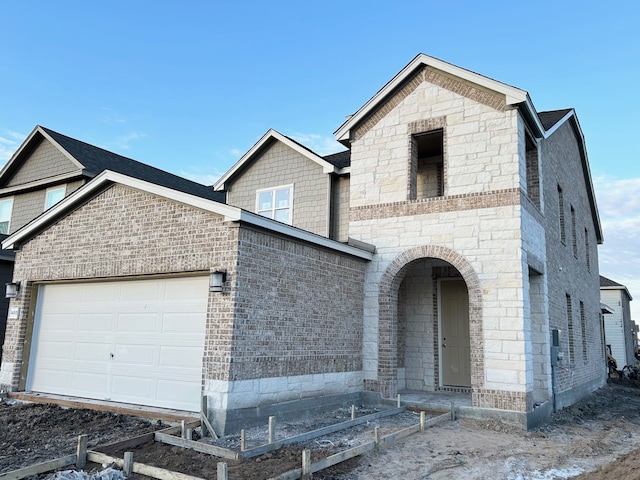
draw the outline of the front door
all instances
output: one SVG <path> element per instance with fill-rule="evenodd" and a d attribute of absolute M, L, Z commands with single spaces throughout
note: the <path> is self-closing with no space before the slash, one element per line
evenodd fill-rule
<path fill-rule="evenodd" d="M 469 303 L 467 287 L 463 280 L 441 280 L 440 285 L 440 295 L 441 315 L 440 319 L 441 345 L 441 359 L 442 382 L 443 386 L 471 387 L 470 363 Z"/>

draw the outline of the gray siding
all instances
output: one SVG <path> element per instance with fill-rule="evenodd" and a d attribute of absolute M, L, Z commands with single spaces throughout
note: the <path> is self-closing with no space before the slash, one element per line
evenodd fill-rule
<path fill-rule="evenodd" d="M 44 139 L 35 149 L 29 158 L 8 182 L 7 186 L 15 186 L 79 170 L 78 166 L 61 153 L 60 150 L 48 141 Z"/>
<path fill-rule="evenodd" d="M 9 233 L 13 233 L 44 212 L 46 191 L 48 187 L 42 189 L 20 194 L 13 195 L 13 207 Z M 67 183 L 65 195 L 68 195 L 82 186 L 86 182 L 83 180 Z"/>
<path fill-rule="evenodd" d="M 277 186 L 293 184 L 293 212 L 292 225 L 327 237 L 329 233 L 328 217 L 329 175 L 323 173 L 321 166 L 305 157 L 282 143 L 276 142 L 270 146 L 236 178 L 227 184 L 228 193 L 227 200 L 229 204 L 254 212 L 256 211 L 256 191 Z"/>

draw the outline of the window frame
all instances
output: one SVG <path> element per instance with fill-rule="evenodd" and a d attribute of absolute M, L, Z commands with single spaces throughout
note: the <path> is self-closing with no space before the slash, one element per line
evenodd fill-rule
<path fill-rule="evenodd" d="M 2 223 L 7 222 L 7 225 L 6 232 L 2 234 L 9 234 L 11 226 L 12 215 L 13 213 L 14 197 L 12 196 L 10 197 L 0 198 L 0 204 L 4 202 L 10 202 L 9 212 L 8 219 L 3 221 L 1 217 L 0 218 L 0 225 L 2 225 Z"/>
<path fill-rule="evenodd" d="M 45 211 L 49 209 L 64 199 L 66 195 L 66 185 L 62 185 L 64 186 L 60 186 L 52 187 L 48 188 L 45 193 L 45 198 L 44 209 Z M 58 200 L 55 202 L 51 204 L 49 204 L 49 195 L 54 192 L 60 191 L 61 190 L 62 192 L 62 197 Z"/>
<path fill-rule="evenodd" d="M 257 214 L 288 225 L 293 225 L 293 208 L 294 184 L 287 184 L 285 185 L 280 185 L 256 190 L 255 211 Z M 275 204 L 275 193 L 282 190 L 289 190 L 289 205 L 285 208 L 278 208 Z M 260 195 L 267 192 L 272 192 L 272 209 L 260 209 Z M 283 222 L 275 218 L 275 213 L 279 210 L 281 211 L 288 210 L 288 222 Z M 262 212 L 271 212 L 271 216 L 264 215 Z"/>

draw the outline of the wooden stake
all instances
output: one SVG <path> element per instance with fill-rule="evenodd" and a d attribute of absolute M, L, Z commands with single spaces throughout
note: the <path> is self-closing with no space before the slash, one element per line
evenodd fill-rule
<path fill-rule="evenodd" d="M 451 402 L 451 420 L 454 421 L 455 421 L 455 413 L 454 402 Z"/>
<path fill-rule="evenodd" d="M 192 440 L 193 438 L 193 429 L 191 428 L 187 428 L 186 433 L 186 439 L 188 440 Z"/>
<path fill-rule="evenodd" d="M 397 396 L 397 408 L 400 408 L 401 406 L 401 396 L 399 393 Z"/>
<path fill-rule="evenodd" d="M 375 427 L 374 430 L 375 446 L 376 450 L 379 450 L 380 446 L 380 429 L 379 427 Z"/>
<path fill-rule="evenodd" d="M 423 432 L 424 432 L 425 428 L 425 421 L 426 415 L 424 411 L 421 411 L 420 414 L 420 431 Z"/>
<path fill-rule="evenodd" d="M 81 435 L 78 437 L 77 450 L 76 467 L 80 469 L 84 467 L 86 463 L 87 453 L 87 449 L 88 435 Z"/>
<path fill-rule="evenodd" d="M 217 475 L 216 479 L 219 480 L 228 480 L 228 472 L 227 463 L 223 462 L 218 462 L 217 465 Z"/>
<path fill-rule="evenodd" d="M 181 423 L 181 436 L 183 439 L 187 439 L 187 431 L 186 420 L 182 420 Z"/>
<path fill-rule="evenodd" d="M 268 443 L 271 444 L 275 442 L 275 433 L 276 417 L 274 416 L 269 416 L 269 422 Z"/>
<path fill-rule="evenodd" d="M 134 453 L 132 452 L 125 452 L 124 455 L 123 473 L 127 477 L 131 475 L 133 470 L 134 457 Z"/>
<path fill-rule="evenodd" d="M 355 418 L 355 405 L 352 405 L 351 408 L 351 420 L 354 420 Z"/>
<path fill-rule="evenodd" d="M 311 467 L 311 451 L 308 449 L 304 449 L 302 453 L 302 474 L 301 478 L 304 480 L 311 480 L 312 476 Z"/>
<path fill-rule="evenodd" d="M 240 447 L 241 451 L 245 451 L 246 447 L 246 444 L 245 429 L 241 429 L 240 436 Z"/>

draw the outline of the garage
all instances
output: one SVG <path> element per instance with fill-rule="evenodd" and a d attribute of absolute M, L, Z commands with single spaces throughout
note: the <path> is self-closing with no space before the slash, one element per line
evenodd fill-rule
<path fill-rule="evenodd" d="M 119 281 L 59 283 L 41 284 L 38 289 L 34 323 L 32 347 L 27 380 L 27 390 L 38 392 L 194 411 L 200 411 L 203 355 L 208 293 L 208 276 L 187 276 L 176 278 L 155 278 Z"/>

